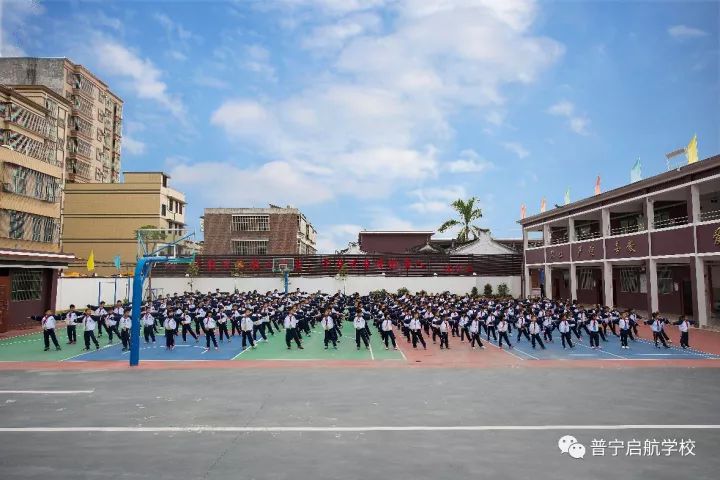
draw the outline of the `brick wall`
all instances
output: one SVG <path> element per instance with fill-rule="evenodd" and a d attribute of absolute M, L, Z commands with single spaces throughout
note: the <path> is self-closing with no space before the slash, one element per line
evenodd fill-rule
<path fill-rule="evenodd" d="M 232 240 L 255 240 L 268 239 L 268 255 L 289 255 L 297 253 L 298 214 L 269 214 L 269 231 L 259 231 L 255 232 L 249 231 L 235 232 L 231 231 L 232 214 L 218 214 L 206 213 L 204 219 L 204 254 L 209 255 L 233 255 Z"/>

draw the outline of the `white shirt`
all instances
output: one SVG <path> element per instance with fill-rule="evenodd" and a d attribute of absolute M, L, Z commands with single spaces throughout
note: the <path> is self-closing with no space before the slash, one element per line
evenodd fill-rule
<path fill-rule="evenodd" d="M 214 318 L 212 317 L 206 317 L 203 322 L 204 326 L 206 330 L 214 330 L 216 327 L 216 322 Z"/>
<path fill-rule="evenodd" d="M 49 315 L 42 318 L 42 326 L 44 330 L 47 330 L 54 329 L 56 325 L 56 321 L 54 317 L 51 315 Z"/>
<path fill-rule="evenodd" d="M 417 331 L 421 329 L 421 321 L 418 319 L 413 318 L 410 322 L 409 327 L 410 331 L 411 330 Z"/>
<path fill-rule="evenodd" d="M 147 313 L 142 317 L 142 322 L 144 326 L 153 326 L 155 322 L 154 318 L 151 314 Z"/>
<path fill-rule="evenodd" d="M 172 318 L 166 318 L 163 324 L 164 328 L 166 331 L 175 330 L 177 325 L 176 324 L 175 320 Z"/>
<path fill-rule="evenodd" d="M 120 329 L 126 330 L 131 328 L 132 321 L 130 317 L 122 317 L 119 323 L 120 323 Z"/>
<path fill-rule="evenodd" d="M 532 334 L 539 334 L 540 332 L 540 326 L 536 321 L 534 322 L 531 321 L 529 324 L 529 333 Z"/>
<path fill-rule="evenodd" d="M 117 321 L 116 321 L 114 316 L 113 315 L 109 315 L 108 317 L 107 315 L 105 322 L 107 326 L 112 327 L 116 325 L 117 325 Z"/>
<path fill-rule="evenodd" d="M 476 319 L 474 319 L 470 324 L 469 331 L 472 333 L 477 333 L 479 330 L 479 321 Z"/>
<path fill-rule="evenodd" d="M 558 328 L 561 333 L 568 333 L 570 330 L 570 326 L 568 321 L 564 320 L 562 321 L 561 321 Z"/>
<path fill-rule="evenodd" d="M 96 327 L 96 321 L 92 317 L 88 315 L 89 316 L 84 316 L 82 320 L 84 328 L 84 331 L 94 331 Z"/>
<path fill-rule="evenodd" d="M 629 320 L 622 318 L 621 318 L 618 323 L 619 327 L 621 330 L 625 330 L 629 329 Z"/>
<path fill-rule="evenodd" d="M 334 327 L 334 321 L 332 317 L 331 316 L 327 316 L 325 317 L 324 317 L 322 322 L 324 331 L 325 330 L 332 330 Z"/>
<path fill-rule="evenodd" d="M 448 331 L 449 325 L 448 321 L 445 320 L 440 323 L 439 328 L 440 332 L 446 333 Z"/>
<path fill-rule="evenodd" d="M 366 324 L 366 323 L 364 318 L 360 316 L 356 316 L 353 321 L 354 327 L 357 329 L 364 328 Z"/>
<path fill-rule="evenodd" d="M 498 324 L 497 328 L 498 332 L 507 332 L 508 328 L 508 325 L 506 321 L 505 320 L 501 320 Z"/>
<path fill-rule="evenodd" d="M 252 331 L 254 323 L 251 317 L 245 316 L 241 319 L 241 329 L 244 331 Z"/>
<path fill-rule="evenodd" d="M 685 321 L 682 321 L 678 326 L 679 331 L 682 332 L 688 332 L 689 322 Z"/>
<path fill-rule="evenodd" d="M 295 316 L 293 315 L 287 315 L 284 319 L 284 326 L 286 329 L 289 328 L 295 328 L 297 324 L 297 320 Z"/>
<path fill-rule="evenodd" d="M 594 320 L 594 319 L 590 321 L 589 326 L 589 330 L 593 332 L 597 332 L 599 326 L 597 320 Z"/>
<path fill-rule="evenodd" d="M 100 307 L 95 310 L 94 315 L 98 316 L 102 316 L 107 314 L 107 312 L 104 307 Z"/>
<path fill-rule="evenodd" d="M 651 329 L 652 331 L 657 333 L 663 330 L 663 325 L 662 321 L 658 320 L 655 320 L 651 325 Z"/>
<path fill-rule="evenodd" d="M 76 325 L 77 315 L 75 312 L 69 312 L 68 314 L 67 312 L 65 319 L 66 325 L 71 326 L 72 326 Z"/>
<path fill-rule="evenodd" d="M 386 332 L 394 330 L 393 329 L 393 324 L 391 320 L 390 319 L 386 319 L 385 321 L 384 319 L 381 325 L 382 331 Z"/>

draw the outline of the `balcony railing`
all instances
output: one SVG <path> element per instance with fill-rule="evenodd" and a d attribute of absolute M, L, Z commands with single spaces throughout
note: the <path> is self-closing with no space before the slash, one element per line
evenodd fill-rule
<path fill-rule="evenodd" d="M 688 216 L 682 216 L 681 217 L 677 217 L 664 219 L 660 220 L 655 219 L 654 224 L 654 229 L 663 229 L 681 225 L 686 225 L 688 222 Z"/>
<path fill-rule="evenodd" d="M 596 232 L 582 233 L 576 233 L 575 238 L 576 241 L 581 241 L 599 238 L 602 236 L 600 231 Z"/>
<path fill-rule="evenodd" d="M 552 238 L 550 243 L 554 245 L 559 244 L 567 243 L 568 242 L 568 238 L 567 234 L 565 235 Z"/>
<path fill-rule="evenodd" d="M 635 233 L 642 231 L 646 229 L 644 224 L 638 224 L 634 225 L 617 227 L 610 230 L 610 235 L 612 236 L 628 234 Z"/>
<path fill-rule="evenodd" d="M 714 211 L 709 211 L 701 212 L 700 215 L 700 221 L 702 222 L 716 220 L 720 219 L 720 210 L 712 210 Z"/>

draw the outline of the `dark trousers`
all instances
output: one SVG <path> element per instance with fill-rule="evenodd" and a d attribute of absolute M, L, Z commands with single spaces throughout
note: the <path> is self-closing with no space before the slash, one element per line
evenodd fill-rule
<path fill-rule="evenodd" d="M 301 346 L 300 340 L 298 336 L 295 328 L 286 328 L 285 333 L 285 338 L 286 344 L 288 349 L 291 348 L 291 341 L 295 341 L 296 344 L 299 349 Z"/>
<path fill-rule="evenodd" d="M 365 344 L 366 348 L 369 348 L 369 344 L 367 334 L 365 328 L 357 328 L 356 331 L 355 340 L 357 348 L 360 348 L 361 340 Z"/>
<path fill-rule="evenodd" d="M 383 339 L 386 347 L 389 347 L 389 342 L 391 341 L 393 348 L 396 348 L 396 341 L 394 333 L 391 329 L 390 331 L 386 331 L 382 332 L 383 336 Z"/>
<path fill-rule="evenodd" d="M 681 347 L 685 347 L 686 348 L 690 347 L 689 344 L 689 332 L 681 332 L 680 339 L 680 343 Z"/>
<path fill-rule="evenodd" d="M 77 341 L 76 326 L 74 325 L 68 325 L 66 328 L 68 340 L 69 343 L 76 343 Z"/>
<path fill-rule="evenodd" d="M 516 341 L 519 342 L 521 338 L 521 335 L 525 334 L 524 335 L 529 342 L 531 340 L 528 332 L 526 328 L 524 327 L 522 328 L 518 328 L 517 337 Z"/>
<path fill-rule="evenodd" d="M 440 332 L 440 348 L 442 349 L 444 345 L 445 348 L 449 348 L 448 339 L 448 333 L 446 332 Z"/>
<path fill-rule="evenodd" d="M 470 333 L 471 337 L 471 342 L 470 342 L 472 347 L 475 347 L 475 343 L 477 342 L 478 346 L 482 347 L 483 345 L 479 332 L 474 332 L 476 333 Z"/>
<path fill-rule="evenodd" d="M 123 349 L 125 349 L 129 348 L 130 344 L 130 330 L 128 329 L 123 329 L 120 333 L 120 338 L 122 343 Z"/>
<path fill-rule="evenodd" d="M 433 343 L 436 343 L 436 337 L 440 337 L 441 335 L 438 327 L 432 327 L 432 339 Z"/>
<path fill-rule="evenodd" d="M 245 348 L 248 341 L 250 345 L 254 347 L 255 343 L 253 337 L 254 337 L 254 333 L 251 329 L 250 331 L 242 331 L 242 346 L 243 350 Z"/>
<path fill-rule="evenodd" d="M 620 332 L 621 346 L 627 346 L 628 344 L 628 334 L 629 330 L 622 330 L 621 328 Z"/>
<path fill-rule="evenodd" d="M 662 331 L 660 332 L 653 332 L 653 339 L 656 347 L 658 347 L 658 341 L 660 341 L 665 348 L 668 348 L 668 346 L 663 335 L 662 336 Z"/>
<path fill-rule="evenodd" d="M 274 336 L 274 331 L 272 327 L 272 322 L 267 321 L 269 322 L 263 322 L 263 328 L 266 328 L 270 335 Z"/>
<path fill-rule="evenodd" d="M 106 326 L 106 330 L 108 334 L 109 338 L 109 342 L 112 343 L 113 337 L 113 333 L 118 337 L 120 336 L 117 325 L 115 325 L 110 327 Z"/>
<path fill-rule="evenodd" d="M 199 336 L 201 328 L 201 319 L 196 319 L 194 320 L 195 330 L 195 334 Z M 191 326 L 189 326 L 191 330 L 190 331 L 192 332 Z"/>
<path fill-rule="evenodd" d="M 43 332 L 44 346 L 47 351 L 50 347 L 50 341 L 51 339 L 54 345 L 58 350 L 60 347 L 55 333 L 55 329 L 44 329 Z"/>
<path fill-rule="evenodd" d="M 329 345 L 329 343 L 332 343 L 334 347 L 337 347 L 337 342 L 335 333 L 335 329 L 334 327 L 328 330 L 324 330 L 324 346 L 327 348 Z"/>
<path fill-rule="evenodd" d="M 460 330 L 460 337 L 461 341 L 464 341 L 466 337 L 469 341 L 471 337 L 471 336 L 467 328 L 468 327 L 462 327 Z"/>
<path fill-rule="evenodd" d="M 552 328 L 545 328 L 543 331 L 543 335 L 546 341 L 552 342 L 553 341 L 552 336 Z"/>
<path fill-rule="evenodd" d="M 104 327 L 107 332 L 107 326 L 105 325 L 105 321 L 101 319 L 100 321 L 99 319 L 97 323 L 98 327 L 98 337 L 102 337 L 103 336 L 102 332 Z"/>
<path fill-rule="evenodd" d="M 502 347 L 503 339 L 506 342 L 508 347 L 512 347 L 511 342 L 510 344 L 507 332 L 499 332 L 499 346 Z"/>
<path fill-rule="evenodd" d="M 215 334 L 215 330 L 213 329 L 208 329 L 205 331 L 206 339 L 206 348 L 209 349 L 211 341 L 214 347 L 217 348 L 218 346 L 217 340 Z"/>
<path fill-rule="evenodd" d="M 496 331 L 496 327 L 494 326 L 486 326 L 487 337 L 486 335 L 486 337 L 489 342 L 490 335 L 492 334 L 493 340 L 497 340 Z M 506 337 L 507 339 L 507 334 Z"/>
<path fill-rule="evenodd" d="M 581 339 L 581 334 L 578 329 L 577 326 L 571 326 L 570 328 L 571 332 L 575 335 L 577 339 Z"/>
<path fill-rule="evenodd" d="M 600 333 L 591 331 L 589 334 L 590 340 L 590 346 L 593 347 L 599 347 L 599 334 Z"/>
<path fill-rule="evenodd" d="M 229 342 L 230 340 L 229 334 L 228 332 L 227 323 L 219 323 L 218 326 L 219 334 L 219 338 L 221 342 L 223 341 L 223 337 L 225 337 Z"/>
<path fill-rule="evenodd" d="M 570 332 L 562 332 L 560 333 L 561 337 L 561 342 L 564 349 L 566 345 L 573 349 L 573 345 Z"/>
<path fill-rule="evenodd" d="M 531 343 L 533 348 L 537 347 L 536 346 L 536 343 L 540 343 L 539 344 L 542 349 L 546 349 L 545 348 L 544 344 L 539 334 L 532 334 L 531 339 Z"/>
<path fill-rule="evenodd" d="M 144 338 L 146 343 L 150 343 L 149 342 L 151 339 L 153 343 L 156 341 L 155 334 L 155 330 L 154 326 L 144 326 L 143 329 Z"/>
<path fill-rule="evenodd" d="M 259 332 L 263 340 L 267 340 L 267 338 L 265 332 L 265 324 L 261 324 L 257 326 L 254 326 L 253 331 L 253 337 L 257 339 L 257 337 L 256 333 Z"/>
<path fill-rule="evenodd" d="M 241 335 L 241 330 L 239 325 L 239 321 L 231 320 L 231 335 L 234 336 L 235 336 L 236 332 Z"/>
<path fill-rule="evenodd" d="M 175 335 L 175 331 L 173 330 L 166 330 L 165 332 L 166 346 L 167 348 L 171 348 L 174 347 L 175 343 L 174 337 Z"/>
<path fill-rule="evenodd" d="M 182 336 L 183 342 L 186 342 L 188 332 L 197 342 L 198 338 L 197 335 L 193 332 L 192 325 L 190 324 L 182 324 Z"/>
<path fill-rule="evenodd" d="M 88 331 L 84 331 L 84 338 L 85 348 L 89 350 L 91 341 L 93 342 L 96 348 L 99 348 L 99 344 L 95 336 L 95 334 L 94 330 L 90 330 Z"/>
<path fill-rule="evenodd" d="M 458 336 L 459 336 L 459 328 L 458 323 L 456 320 L 455 322 L 451 322 L 451 332 L 453 337 Z"/>
<path fill-rule="evenodd" d="M 607 337 L 606 339 L 604 329 L 600 328 L 597 333 L 602 340 L 602 341 L 607 342 Z"/>
<path fill-rule="evenodd" d="M 412 336 L 412 340 L 413 348 L 417 348 L 417 344 L 418 342 L 422 344 L 424 349 L 425 347 L 426 349 L 426 344 L 422 334 L 422 330 L 412 330 L 411 332 Z"/>

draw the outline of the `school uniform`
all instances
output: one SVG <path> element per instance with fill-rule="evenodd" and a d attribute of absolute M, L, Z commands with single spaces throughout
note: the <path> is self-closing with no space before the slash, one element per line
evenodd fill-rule
<path fill-rule="evenodd" d="M 595 318 L 590 320 L 588 328 L 589 331 L 590 345 L 591 348 L 599 348 L 599 330 L 600 332 L 599 323 Z"/>
<path fill-rule="evenodd" d="M 413 318 L 409 324 L 409 328 L 412 338 L 413 348 L 417 348 L 417 344 L 418 342 L 422 344 L 424 349 L 426 349 L 426 344 L 422 334 L 421 327 L 422 329 L 422 324 L 421 320 L 417 318 Z"/>
<path fill-rule="evenodd" d="M 659 348 L 658 341 L 662 343 L 664 348 L 671 348 L 667 344 L 664 337 L 662 333 L 663 331 L 663 321 L 657 318 L 651 323 L 651 328 L 653 336 L 653 340 L 656 348 Z"/>
<path fill-rule="evenodd" d="M 499 322 L 497 326 L 497 330 L 499 338 L 498 343 L 500 348 L 502 348 L 502 343 L 504 339 L 508 347 L 512 348 L 511 344 L 508 337 L 508 322 L 504 319 Z"/>
<path fill-rule="evenodd" d="M 519 343 L 522 335 L 524 335 L 529 342 L 531 340 L 528 332 L 528 328 L 526 320 L 521 316 L 516 320 L 517 336 L 516 341 Z"/>
<path fill-rule="evenodd" d="M 243 316 L 240 321 L 240 325 L 242 333 L 242 348 L 245 349 L 248 342 L 252 348 L 255 348 L 254 335 L 254 322 L 250 316 Z"/>
<path fill-rule="evenodd" d="M 546 348 L 540 336 L 541 328 L 540 324 L 536 321 L 531 321 L 528 326 L 528 333 L 529 331 L 532 347 L 532 348 L 536 348 L 536 343 L 539 344 L 542 349 Z"/>
<path fill-rule="evenodd" d="M 570 348 L 574 348 L 571 337 L 570 332 L 570 323 L 566 320 L 561 320 L 559 323 L 558 328 L 561 338 L 562 345 L 565 350 L 567 344 Z"/>
<path fill-rule="evenodd" d="M 337 349 L 337 341 L 335 333 L 335 323 L 331 315 L 326 315 L 322 320 L 322 325 L 324 333 L 324 343 L 325 349 L 329 349 L 329 343 L 332 342 L 333 348 Z"/>
<path fill-rule="evenodd" d="M 77 319 L 77 312 L 71 311 L 65 315 L 65 319 L 66 329 L 68 340 L 68 344 L 73 344 L 77 343 L 76 325 Z"/>
<path fill-rule="evenodd" d="M 156 342 L 155 333 L 155 327 L 156 321 L 154 316 L 150 313 L 145 313 L 141 318 L 141 322 L 143 326 L 143 332 L 145 343 L 149 343 L 151 339 L 153 344 Z"/>
<path fill-rule="evenodd" d="M 41 323 L 43 330 L 44 350 L 47 351 L 50 349 L 50 341 L 52 340 L 53 345 L 55 346 L 56 350 L 61 350 L 60 346 L 55 333 L 56 323 L 54 316 L 50 315 L 46 315 L 42 318 Z"/>
<path fill-rule="evenodd" d="M 386 349 L 390 348 L 389 347 L 390 340 L 394 349 L 397 349 L 396 341 L 395 336 L 393 329 L 393 321 L 389 319 L 384 319 L 381 324 L 382 334 Z"/>
<path fill-rule="evenodd" d="M 175 343 L 174 337 L 175 337 L 177 325 L 176 321 L 171 317 L 167 317 L 163 323 L 164 331 L 166 342 L 166 348 L 171 350 L 174 349 Z"/>
<path fill-rule="evenodd" d="M 225 312 L 223 312 L 218 315 L 217 322 L 220 342 L 223 342 L 223 338 L 227 339 L 227 342 L 230 343 L 230 336 L 228 330 L 228 325 L 229 319 Z"/>
<path fill-rule="evenodd" d="M 625 349 L 629 348 L 628 343 L 628 337 L 629 333 L 631 326 L 630 328 L 629 320 L 624 318 L 620 318 L 618 322 L 618 326 L 620 331 L 621 348 Z"/>
<path fill-rule="evenodd" d="M 203 322 L 203 326 L 205 331 L 206 341 L 206 350 L 207 348 L 209 351 L 211 340 L 216 351 L 218 349 L 218 345 L 217 340 L 215 335 L 216 321 L 212 316 L 206 316 Z"/>
<path fill-rule="evenodd" d="M 100 347 L 98 341 L 95 336 L 95 330 L 97 322 L 93 316 L 89 315 L 84 315 L 82 319 L 83 331 L 84 342 L 85 346 L 85 350 L 90 350 L 90 342 L 92 341 L 97 349 L 101 348 Z"/>
<path fill-rule="evenodd" d="M 100 306 L 94 311 L 94 315 L 98 318 L 97 322 L 98 330 L 98 336 L 100 339 L 103 335 L 102 332 L 104 327 L 106 328 L 105 322 L 105 318 L 108 313 L 104 307 Z"/>
<path fill-rule="evenodd" d="M 285 337 L 287 348 L 291 350 L 291 341 L 294 340 L 298 348 L 299 349 L 303 349 L 299 338 L 296 330 L 297 328 L 297 318 L 293 315 L 288 315 L 284 317 L 283 325 L 286 333 Z"/>
<path fill-rule="evenodd" d="M 690 348 L 689 341 L 689 328 L 690 324 L 687 320 L 683 320 L 678 323 L 678 329 L 680 333 L 680 344 L 683 349 Z"/>
<path fill-rule="evenodd" d="M 105 317 L 105 327 L 108 334 L 108 341 L 111 345 L 113 341 L 113 332 L 117 337 L 121 337 L 117 327 L 118 322 L 114 314 L 110 314 Z"/>
<path fill-rule="evenodd" d="M 197 335 L 193 330 L 192 326 L 193 318 L 188 314 L 182 314 L 180 317 L 181 328 L 182 333 L 182 337 L 184 344 L 187 340 L 187 335 L 188 333 L 194 338 L 196 343 L 200 341 Z"/>
<path fill-rule="evenodd" d="M 120 335 L 121 341 L 123 346 L 122 351 L 127 351 L 130 346 L 130 332 L 132 321 L 130 317 L 123 316 L 119 322 Z"/>
<path fill-rule="evenodd" d="M 369 344 L 366 331 L 366 323 L 365 319 L 361 316 L 356 316 L 353 321 L 356 333 L 355 338 L 357 349 L 360 349 L 361 340 L 365 345 L 366 349 L 369 349 Z"/>
<path fill-rule="evenodd" d="M 477 343 L 479 347 L 484 348 L 483 344 L 480 337 L 480 321 L 476 318 L 470 322 L 469 331 L 471 347 L 474 349 L 476 348 L 475 343 Z"/>
<path fill-rule="evenodd" d="M 443 349 L 443 347 L 449 350 L 448 337 L 448 332 L 450 329 L 450 325 L 447 320 L 443 320 L 439 325 L 438 328 L 440 335 L 440 348 Z"/>

